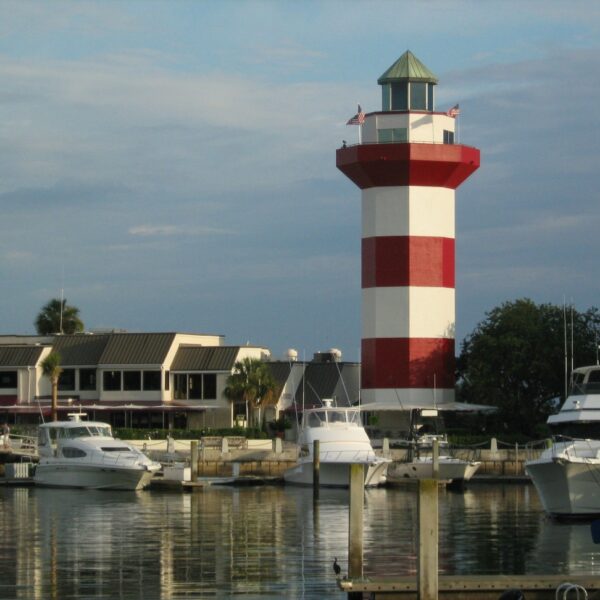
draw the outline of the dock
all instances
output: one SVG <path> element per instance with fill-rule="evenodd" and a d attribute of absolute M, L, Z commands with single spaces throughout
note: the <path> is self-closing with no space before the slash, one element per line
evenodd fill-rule
<path fill-rule="evenodd" d="M 582 586 L 587 592 L 589 598 L 592 593 L 600 591 L 600 581 L 599 577 L 560 575 L 467 575 L 445 576 L 439 576 L 438 595 L 439 600 L 497 600 L 504 591 L 511 589 L 517 589 L 522 591 L 526 600 L 555 600 L 557 587 L 566 583 Z M 385 579 L 338 579 L 338 588 L 350 595 L 364 595 L 372 599 L 386 599 L 415 600 L 419 599 L 417 577 L 400 577 L 393 580 Z M 577 598 L 573 590 L 568 597 Z"/>

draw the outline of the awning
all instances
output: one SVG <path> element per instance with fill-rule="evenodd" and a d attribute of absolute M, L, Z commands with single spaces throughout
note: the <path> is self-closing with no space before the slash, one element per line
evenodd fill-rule
<path fill-rule="evenodd" d="M 436 409 L 440 411 L 473 412 L 495 412 L 497 407 L 487 405 L 483 405 L 455 402 L 440 403 L 434 406 L 430 405 L 426 406 L 406 403 L 398 404 L 379 402 L 373 403 L 364 403 L 360 405 L 361 410 L 366 412 L 391 411 L 407 411 L 415 409 Z"/>

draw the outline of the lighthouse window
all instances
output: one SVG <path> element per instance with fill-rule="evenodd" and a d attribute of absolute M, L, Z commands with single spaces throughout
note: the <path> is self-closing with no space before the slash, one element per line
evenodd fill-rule
<path fill-rule="evenodd" d="M 454 144 L 454 132 L 448 130 L 444 130 L 443 133 L 443 143 L 446 144 Z"/>
<path fill-rule="evenodd" d="M 378 143 L 406 143 L 408 140 L 408 132 L 407 128 L 391 128 L 387 129 L 380 129 L 377 131 L 378 135 Z"/>
<path fill-rule="evenodd" d="M 399 82 L 397 83 L 393 83 L 390 85 L 391 97 L 391 110 L 408 110 L 408 86 L 407 82 Z"/>
<path fill-rule="evenodd" d="M 411 110 L 427 110 L 427 84 L 423 82 L 410 82 L 410 106 Z"/>

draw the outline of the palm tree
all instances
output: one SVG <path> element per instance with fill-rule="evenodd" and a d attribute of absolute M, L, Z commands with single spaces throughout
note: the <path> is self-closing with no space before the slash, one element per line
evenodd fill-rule
<path fill-rule="evenodd" d="M 43 375 L 49 378 L 52 386 L 52 400 L 51 409 L 53 422 L 58 420 L 57 410 L 58 408 L 58 384 L 60 376 L 62 372 L 61 362 L 61 358 L 60 354 L 52 350 L 45 359 L 41 363 L 42 371 Z"/>
<path fill-rule="evenodd" d="M 84 331 L 84 325 L 79 316 L 79 308 L 67 305 L 67 300 L 54 298 L 50 300 L 47 304 L 43 306 L 35 321 L 36 330 L 40 335 L 63 334 L 72 334 Z"/>
<path fill-rule="evenodd" d="M 258 410 L 257 424 L 262 426 L 261 415 L 261 408 L 277 403 L 278 396 L 278 386 L 272 375 L 269 366 L 259 359 L 246 357 L 234 364 L 234 372 L 228 377 L 224 393 L 227 398 L 234 401 L 244 401 L 246 410 L 246 420 L 248 424 L 250 408 Z"/>

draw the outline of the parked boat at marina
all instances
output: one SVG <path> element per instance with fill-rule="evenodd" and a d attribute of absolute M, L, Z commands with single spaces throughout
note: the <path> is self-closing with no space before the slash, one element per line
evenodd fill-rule
<path fill-rule="evenodd" d="M 572 375 L 571 390 L 559 412 L 549 417 L 547 422 L 559 435 L 537 460 L 526 461 L 525 467 L 535 486 L 545 510 L 548 514 L 559 517 L 600 515 L 600 365 L 575 368 Z"/>
<path fill-rule="evenodd" d="M 35 484 L 43 486 L 122 490 L 138 490 L 147 486 L 156 472 L 161 468 L 161 464 L 151 460 L 134 446 L 113 437 L 110 425 L 100 422 L 81 420 L 86 415 L 72 414 L 69 421 L 59 421 L 46 423 L 40 426 L 38 432 L 38 444 L 39 462 L 36 467 L 33 479 Z"/>
<path fill-rule="evenodd" d="M 451 456 L 449 444 L 445 435 L 423 435 L 412 441 L 407 442 L 408 449 L 406 461 L 396 461 L 388 472 L 388 482 L 392 484 L 412 479 L 420 479 L 433 478 L 433 442 L 437 439 L 439 452 L 438 457 L 438 474 L 437 478 L 443 481 L 461 484 L 469 481 L 481 465 L 479 461 L 466 460 Z"/>
<path fill-rule="evenodd" d="M 327 487 L 345 487 L 349 485 L 349 464 L 364 464 L 365 487 L 377 486 L 385 483 L 387 470 L 391 460 L 376 455 L 362 423 L 360 407 L 333 407 L 331 400 L 323 400 L 323 407 L 304 410 L 302 426 L 298 440 L 300 455 L 298 464 L 284 472 L 284 479 L 286 483 L 305 485 L 313 485 L 313 458 L 314 442 L 319 441 L 320 485 Z"/>

